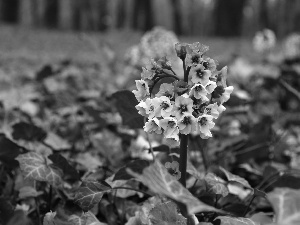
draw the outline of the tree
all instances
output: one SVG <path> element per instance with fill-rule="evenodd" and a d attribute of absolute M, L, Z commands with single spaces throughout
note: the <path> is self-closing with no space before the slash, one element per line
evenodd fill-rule
<path fill-rule="evenodd" d="M 19 19 L 19 8 L 20 4 L 19 0 L 2 0 L 1 2 L 1 6 L 0 17 L 2 21 L 9 23 L 17 23 Z"/>

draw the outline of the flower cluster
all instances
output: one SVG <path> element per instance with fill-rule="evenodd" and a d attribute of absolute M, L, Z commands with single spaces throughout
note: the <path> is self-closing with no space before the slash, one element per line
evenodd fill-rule
<path fill-rule="evenodd" d="M 175 146 L 179 144 L 179 134 L 184 134 L 197 133 L 203 138 L 212 137 L 211 129 L 215 126 L 214 119 L 218 118 L 219 114 L 225 110 L 223 103 L 228 100 L 233 90 L 232 86 L 226 87 L 227 66 L 218 71 L 216 61 L 204 55 L 208 51 L 208 47 L 197 42 L 192 44 L 178 43 L 174 46 L 178 57 L 183 61 L 183 68 L 184 80 L 180 80 L 172 68 L 170 61 L 165 57 L 156 61 L 152 59 L 147 66 L 143 68 L 141 75 L 142 80 L 136 80 L 136 84 L 137 90 L 132 91 L 139 103 L 136 107 L 139 113 L 149 119 L 145 124 L 144 129 L 147 132 L 153 132 L 159 134 L 163 134 L 168 144 Z M 174 83 L 159 83 L 162 79 L 167 77 L 174 79 Z M 155 84 L 160 84 L 158 92 L 153 93 Z"/>

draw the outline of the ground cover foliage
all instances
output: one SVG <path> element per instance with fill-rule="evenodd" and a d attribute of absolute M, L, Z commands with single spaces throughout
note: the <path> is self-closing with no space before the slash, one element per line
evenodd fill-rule
<path fill-rule="evenodd" d="M 106 51 L 106 57 L 100 65 L 75 63 L 66 59 L 56 64 L 42 65 L 34 77 L 20 76 L 8 79 L 2 73 L 1 88 L 1 121 L 2 131 L 0 138 L 0 224 L 41 224 L 45 225 L 78 224 L 124 224 L 131 225 L 162 224 L 238 225 L 247 224 L 297 225 L 300 221 L 300 179 L 299 164 L 300 120 L 299 116 L 300 102 L 300 37 L 296 35 L 290 37 L 280 52 L 273 53 L 270 45 L 266 50 L 259 46 L 259 41 L 269 41 L 264 39 L 256 41 L 255 46 L 263 60 L 253 63 L 238 57 L 228 64 L 228 73 L 227 83 L 234 86 L 234 92 L 224 105 L 226 109 L 215 122 L 215 126 L 212 130 L 213 137 L 206 140 L 195 134 L 189 136 L 186 188 L 178 181 L 179 147 L 169 147 L 160 134 L 148 134 L 143 131 L 145 120 L 134 107 L 139 103 L 132 92 L 136 80 L 140 79 L 141 68 L 149 58 L 160 58 L 166 55 L 172 61 L 175 72 L 182 67 L 175 59 L 174 45 L 179 41 L 173 33 L 159 28 L 145 35 L 137 45 L 129 49 L 124 59 L 116 58 L 112 52 Z M 153 148 L 155 163 L 149 148 Z"/>

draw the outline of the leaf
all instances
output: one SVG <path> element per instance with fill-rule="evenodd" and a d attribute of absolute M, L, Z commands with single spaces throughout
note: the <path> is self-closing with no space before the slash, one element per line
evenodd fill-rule
<path fill-rule="evenodd" d="M 113 181 L 118 180 L 128 180 L 133 178 L 134 177 L 127 172 L 127 168 L 128 168 L 137 173 L 142 174 L 143 170 L 150 165 L 149 161 L 145 160 L 143 160 L 137 159 L 139 160 L 135 160 L 129 163 L 128 164 L 117 171 L 113 179 Z"/>
<path fill-rule="evenodd" d="M 9 201 L 5 199 L 2 197 L 0 197 L 0 224 L 6 224 L 7 221 L 13 216 L 14 212 L 14 208 Z"/>
<path fill-rule="evenodd" d="M 276 188 L 274 191 L 268 194 L 268 199 L 270 202 L 276 214 L 276 223 L 282 225 L 299 225 L 300 223 L 300 190 L 291 189 L 287 188 Z"/>
<path fill-rule="evenodd" d="M 89 211 L 85 213 L 80 217 L 76 215 L 71 215 L 68 221 L 72 223 L 72 225 L 105 225 L 105 224 L 100 222 L 95 216 L 94 214 Z"/>
<path fill-rule="evenodd" d="M 61 173 L 58 169 L 54 168 L 50 165 L 47 165 L 47 162 L 43 155 L 40 154 L 35 152 L 30 152 L 28 153 L 19 155 L 19 156 L 15 159 L 19 161 L 20 167 L 25 179 L 26 179 L 30 178 L 35 180 L 47 182 L 52 185 L 55 186 L 59 186 L 62 184 Z"/>
<path fill-rule="evenodd" d="M 244 186 L 245 187 L 252 189 L 252 188 L 248 182 L 248 181 L 243 178 L 233 174 L 221 167 L 220 168 L 220 169 L 225 175 L 228 180 L 229 183 L 233 182 L 233 183 L 235 182 L 240 184 Z"/>
<path fill-rule="evenodd" d="M 22 199 L 33 197 L 34 198 L 44 193 L 40 191 L 38 192 L 37 193 L 36 189 L 30 186 L 25 186 L 21 188 L 20 187 L 19 194 L 19 198 Z"/>
<path fill-rule="evenodd" d="M 248 218 L 238 217 L 219 216 L 214 220 L 219 219 L 221 221 L 220 225 L 260 225 L 260 224 L 255 222 Z"/>
<path fill-rule="evenodd" d="M 222 195 L 224 197 L 228 195 L 229 193 L 229 191 L 226 185 L 224 180 L 212 173 L 208 173 L 205 177 L 205 180 L 209 187 L 212 192 L 216 194 Z"/>
<path fill-rule="evenodd" d="M 54 153 L 54 154 L 48 156 L 48 158 L 52 161 L 54 165 L 62 170 L 64 175 L 68 178 L 74 181 L 76 181 L 80 179 L 80 176 L 75 168 L 70 165 L 69 163 L 62 155 L 58 153 Z"/>
<path fill-rule="evenodd" d="M 131 91 L 127 90 L 124 90 L 116 92 L 112 96 L 115 100 L 116 98 L 116 106 L 122 118 L 123 122 L 124 125 L 128 125 L 129 127 L 133 129 L 138 128 L 143 128 L 144 124 L 144 120 L 143 116 L 140 115 L 135 107 L 138 103 L 134 95 Z"/>
<path fill-rule="evenodd" d="M 3 134 L 0 134 L 0 160 L 8 166 L 11 167 L 17 167 L 18 165 L 17 161 L 15 159 L 21 152 L 21 147 L 9 139 Z"/>
<path fill-rule="evenodd" d="M 170 201 L 170 202 L 163 203 L 156 206 L 152 209 L 150 210 L 149 215 L 150 213 L 149 218 L 152 223 L 152 224 L 163 225 L 185 225 L 187 224 L 187 220 L 183 216 L 178 214 L 178 212 L 177 207 L 175 203 Z"/>
<path fill-rule="evenodd" d="M 16 211 L 15 211 L 13 216 L 10 219 L 6 225 L 32 225 L 32 224 L 31 220 L 27 217 L 26 213 L 22 210 L 18 210 Z"/>
<path fill-rule="evenodd" d="M 218 211 L 218 210 L 200 201 L 195 197 L 184 187 L 172 176 L 168 172 L 164 166 L 160 162 L 156 161 L 154 163 L 144 169 L 142 174 L 136 173 L 128 168 L 127 170 L 129 174 L 130 174 L 139 180 L 151 190 L 156 194 L 163 195 L 183 204 L 186 205 L 188 214 L 193 214 L 197 212 L 210 211 Z"/>
<path fill-rule="evenodd" d="M 163 144 L 155 147 L 153 147 L 153 149 L 154 152 L 159 152 L 170 153 L 171 151 L 169 147 L 169 146 Z"/>
<path fill-rule="evenodd" d="M 101 183 L 97 181 L 94 181 L 90 180 L 88 181 L 83 181 L 81 185 L 77 191 L 76 190 L 75 199 L 75 203 L 79 205 L 84 211 L 87 211 L 94 207 L 94 205 L 99 203 L 104 193 L 111 190 L 111 187 L 107 184 L 103 182 Z"/>
<path fill-rule="evenodd" d="M 16 140 L 35 141 L 42 141 L 47 137 L 47 133 L 42 129 L 32 124 L 31 124 L 24 122 L 20 122 L 18 123 L 17 123 L 12 126 L 13 131 L 12 132 L 12 137 Z"/>

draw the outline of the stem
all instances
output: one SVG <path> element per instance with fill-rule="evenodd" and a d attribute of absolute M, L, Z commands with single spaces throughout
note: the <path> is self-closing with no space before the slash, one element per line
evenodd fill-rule
<path fill-rule="evenodd" d="M 250 206 L 255 198 L 256 198 L 256 195 L 254 195 L 251 199 L 247 207 L 244 212 L 243 217 L 245 217 L 250 207 Z"/>
<path fill-rule="evenodd" d="M 112 189 L 112 190 L 125 189 L 134 191 L 142 193 L 150 197 L 151 197 L 153 196 L 148 193 L 144 191 L 137 189 L 129 187 L 115 187 L 113 188 Z"/>
<path fill-rule="evenodd" d="M 151 142 L 150 141 L 149 135 L 146 131 L 145 133 L 146 133 L 147 140 L 149 144 L 149 148 L 153 158 L 153 163 L 155 161 L 155 157 Z M 144 117 L 144 125 L 146 122 L 146 117 Z"/>
<path fill-rule="evenodd" d="M 205 171 L 207 171 L 209 163 L 208 162 L 208 158 L 207 160 L 206 153 L 204 143 L 203 144 L 204 140 L 203 139 L 197 138 L 198 146 L 199 146 L 202 158 L 204 167 L 205 169 Z"/>
<path fill-rule="evenodd" d="M 38 220 L 38 224 L 41 225 L 41 220 L 40 209 L 39 208 L 40 206 L 38 198 L 37 197 L 35 198 L 36 208 Z"/>
<path fill-rule="evenodd" d="M 188 139 L 188 135 L 181 134 L 180 147 L 180 158 L 179 169 L 181 173 L 180 181 L 183 186 L 186 187 L 186 178 L 187 160 L 187 153 Z"/>
<path fill-rule="evenodd" d="M 53 190 L 52 185 L 49 186 L 48 201 L 48 211 L 49 213 L 52 209 L 52 194 Z"/>

